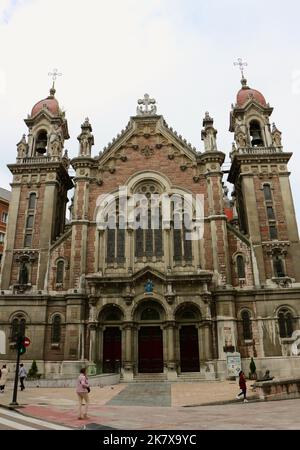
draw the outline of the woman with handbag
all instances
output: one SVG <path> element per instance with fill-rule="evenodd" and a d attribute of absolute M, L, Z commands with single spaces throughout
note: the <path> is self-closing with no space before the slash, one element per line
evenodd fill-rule
<path fill-rule="evenodd" d="M 86 370 L 87 369 L 83 368 L 80 370 L 80 374 L 77 381 L 76 391 L 77 393 L 79 404 L 79 412 L 78 419 L 86 419 L 87 417 L 87 413 L 89 401 L 89 396 L 90 388 L 86 374 Z M 84 410 L 82 416 L 82 409 Z"/>

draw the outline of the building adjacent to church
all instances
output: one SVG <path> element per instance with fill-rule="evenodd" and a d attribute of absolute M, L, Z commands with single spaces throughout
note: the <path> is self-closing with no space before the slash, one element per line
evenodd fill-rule
<path fill-rule="evenodd" d="M 75 374 L 84 363 L 99 373 L 120 370 L 123 380 L 130 381 L 144 373 L 159 374 L 158 378 L 172 380 L 226 378 L 226 355 L 236 351 L 241 353 L 244 372 L 248 373 L 250 358 L 254 357 L 258 371 L 269 369 L 276 376 L 300 376 L 300 358 L 297 354 L 297 332 L 300 328 L 300 246 L 288 168 L 292 154 L 282 147 L 281 132 L 269 122 L 273 110 L 259 91 L 250 88 L 244 77 L 230 114 L 230 128 L 234 141 L 230 154 L 231 162 L 228 180 L 233 186 L 232 200 L 228 199 L 223 166 L 225 154 L 218 150 L 214 120 L 206 113 L 203 122 L 201 151 L 193 147 L 158 114 L 154 100 L 145 95 L 126 127 L 101 153 L 92 155 L 94 140 L 91 123 L 86 119 L 80 127 L 78 156 L 70 160 L 63 144 L 69 137 L 67 120 L 60 108 L 53 87 L 49 96 L 35 105 L 25 121 L 29 131 L 17 145 L 17 159 L 8 166 L 12 174 L 12 194 L 1 278 L 0 327 L 6 334 L 6 354 L 2 355 L 2 360 L 11 363 L 15 360 L 15 337 L 20 331 L 32 340 L 23 359 L 29 362 L 35 359 L 41 372 L 50 377 Z M 121 228 L 119 186 L 126 187 L 128 200 L 133 194 L 174 196 L 201 195 L 204 201 L 203 239 L 188 240 L 186 227 L 175 228 L 176 218 L 185 212 L 172 206 L 169 220 L 162 219 L 161 204 L 157 204 L 159 223 L 157 229 Z M 99 198 L 104 194 L 108 199 L 104 215 L 115 227 L 98 226 Z M 67 193 L 74 188 L 70 221 L 66 223 Z M 193 224 L 198 220 L 195 206 L 192 202 Z M 70 177 L 70 165 L 76 176 Z M 153 211 L 149 207 L 148 222 Z"/>
<path fill-rule="evenodd" d="M 11 195 L 10 191 L 6 190 L 7 189 L 0 188 L 0 272 L 1 270 L 2 261 L 4 246 L 8 216 L 9 203 L 10 201 Z"/>

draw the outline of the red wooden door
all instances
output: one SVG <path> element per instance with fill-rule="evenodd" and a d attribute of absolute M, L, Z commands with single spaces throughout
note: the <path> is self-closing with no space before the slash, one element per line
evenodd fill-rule
<path fill-rule="evenodd" d="M 163 373 L 163 345 L 162 330 L 158 327 L 142 327 L 139 331 L 138 351 L 139 355 L 139 373 Z"/>
<path fill-rule="evenodd" d="M 118 371 L 120 367 L 121 361 L 121 330 L 116 327 L 109 327 L 104 330 L 103 337 L 103 373 L 113 373 Z"/>
<path fill-rule="evenodd" d="M 180 330 L 180 352 L 181 368 L 181 372 L 200 372 L 199 348 L 198 333 L 198 329 L 193 326 L 183 326 Z"/>

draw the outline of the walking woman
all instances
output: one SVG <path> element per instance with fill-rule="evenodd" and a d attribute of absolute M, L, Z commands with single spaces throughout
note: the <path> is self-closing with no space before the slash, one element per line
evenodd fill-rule
<path fill-rule="evenodd" d="M 246 379 L 243 371 L 240 371 L 239 374 L 239 386 L 241 390 L 241 391 L 237 396 L 238 400 L 241 395 L 245 396 L 244 397 L 244 403 L 247 403 L 248 401 L 246 397 L 247 388 L 246 383 Z"/>
<path fill-rule="evenodd" d="M 85 419 L 87 418 L 87 414 L 89 401 L 89 396 L 90 388 L 86 374 L 86 370 L 87 369 L 83 368 L 80 370 L 80 374 L 77 381 L 76 391 L 77 393 L 79 404 L 79 410 L 78 419 Z"/>

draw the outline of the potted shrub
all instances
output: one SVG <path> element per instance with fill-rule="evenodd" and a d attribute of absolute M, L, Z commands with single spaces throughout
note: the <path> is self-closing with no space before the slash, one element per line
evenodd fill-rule
<path fill-rule="evenodd" d="M 252 380 L 256 380 L 257 378 L 256 367 L 253 357 L 251 358 L 250 367 L 250 371 L 249 378 Z"/>

